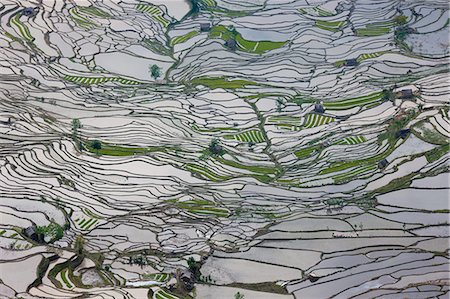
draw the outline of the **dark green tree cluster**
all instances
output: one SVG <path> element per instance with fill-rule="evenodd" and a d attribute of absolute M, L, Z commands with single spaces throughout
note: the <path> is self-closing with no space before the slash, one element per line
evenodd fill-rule
<path fill-rule="evenodd" d="M 189 257 L 187 261 L 188 266 L 190 270 L 194 275 L 195 278 L 198 279 L 199 279 L 201 275 L 200 270 L 200 265 L 198 262 L 197 263 L 193 257 Z"/>
<path fill-rule="evenodd" d="M 58 224 L 54 222 L 52 222 L 46 226 L 37 226 L 36 231 L 37 234 L 41 234 L 45 237 L 50 237 L 49 243 L 52 243 L 62 238 L 64 234 L 64 231 L 62 227 Z"/>
<path fill-rule="evenodd" d="M 90 145 L 92 148 L 92 149 L 96 150 L 96 154 L 98 155 L 99 154 L 99 150 L 103 149 L 102 148 L 102 144 L 101 141 L 97 140 L 92 140 L 94 141 L 91 141 Z"/>
<path fill-rule="evenodd" d="M 155 64 L 154 64 L 150 67 L 150 71 L 151 77 L 155 79 L 156 81 L 161 75 L 161 70 L 159 66 Z"/>

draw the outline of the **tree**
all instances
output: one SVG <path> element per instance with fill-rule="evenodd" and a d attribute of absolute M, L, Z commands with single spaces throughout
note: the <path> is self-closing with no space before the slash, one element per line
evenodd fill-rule
<path fill-rule="evenodd" d="M 398 26 L 399 26 L 403 25 L 407 23 L 407 16 L 401 15 L 394 17 L 394 23 Z"/>
<path fill-rule="evenodd" d="M 278 98 L 276 101 L 277 112 L 281 112 L 284 107 L 285 107 L 284 100 L 282 98 Z"/>
<path fill-rule="evenodd" d="M 72 138 L 75 143 L 77 143 L 78 139 L 78 129 L 82 127 L 81 123 L 79 119 L 76 118 L 72 120 Z M 80 150 L 81 148 L 78 144 L 79 148 Z"/>
<path fill-rule="evenodd" d="M 220 142 L 217 138 L 213 138 L 210 143 L 208 148 L 211 154 L 211 155 L 220 156 L 224 154 L 225 153 L 223 148 L 220 144 Z"/>
<path fill-rule="evenodd" d="M 383 89 L 382 92 L 382 99 L 385 101 L 391 101 L 395 99 L 395 95 L 393 91 L 390 89 Z"/>
<path fill-rule="evenodd" d="M 239 292 L 237 292 L 234 296 L 235 299 L 244 299 L 244 295 Z"/>
<path fill-rule="evenodd" d="M 160 69 L 160 67 L 155 64 L 153 64 L 150 68 L 151 77 L 155 79 L 156 80 L 161 76 Z"/>
<path fill-rule="evenodd" d="M 196 279 L 199 279 L 201 275 L 200 270 L 199 263 L 195 261 L 196 260 L 192 257 L 189 257 L 187 261 L 188 266 L 190 270 L 193 274 Z"/>
<path fill-rule="evenodd" d="M 76 131 L 80 128 L 82 127 L 81 123 L 79 119 L 76 118 L 72 120 L 72 128 L 75 132 Z"/>
<path fill-rule="evenodd" d="M 79 255 L 79 256 L 84 254 L 84 247 L 85 241 L 82 235 L 77 235 L 75 242 L 74 247 L 75 250 L 77 255 Z"/>
<path fill-rule="evenodd" d="M 93 140 L 91 143 L 91 147 L 96 150 L 97 156 L 99 152 L 99 151 L 102 147 L 101 141 L 97 140 Z"/>

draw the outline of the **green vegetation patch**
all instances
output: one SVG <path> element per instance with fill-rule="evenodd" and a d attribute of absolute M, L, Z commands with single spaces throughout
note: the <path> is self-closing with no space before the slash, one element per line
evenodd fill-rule
<path fill-rule="evenodd" d="M 115 156 L 125 156 L 142 155 L 153 152 L 164 152 L 168 150 L 175 150 L 175 148 L 163 147 L 164 146 L 142 147 L 129 147 L 107 144 L 103 142 L 101 144 L 101 149 L 97 150 L 93 148 L 91 143 L 84 143 L 84 148 L 90 152 L 95 153 L 100 155 Z"/>
<path fill-rule="evenodd" d="M 93 7 L 94 6 L 88 7 L 83 7 L 79 6 L 78 9 L 79 12 L 83 14 L 95 17 L 104 18 L 106 19 L 111 17 L 112 16 L 108 13 L 99 8 Z"/>
<path fill-rule="evenodd" d="M 176 205 L 179 208 L 198 215 L 208 215 L 219 217 L 228 217 L 230 213 L 226 208 L 220 207 L 215 204 L 215 203 L 203 200 L 198 201 L 194 200 L 190 200 L 192 201 L 177 202 Z"/>
<path fill-rule="evenodd" d="M 167 291 L 161 289 L 157 291 L 156 291 L 154 295 L 154 298 L 157 299 L 179 299 L 179 298 L 172 294 Z"/>
<path fill-rule="evenodd" d="M 144 279 L 153 280 L 159 282 L 165 282 L 170 279 L 170 274 L 166 273 L 155 273 L 151 274 L 142 274 L 142 278 Z"/>
<path fill-rule="evenodd" d="M 302 159 L 306 158 L 310 156 L 314 153 L 319 149 L 319 146 L 312 146 L 314 147 L 310 147 L 304 148 L 294 152 L 294 154 L 297 158 Z"/>
<path fill-rule="evenodd" d="M 153 5 L 143 4 L 138 4 L 136 7 L 137 10 L 142 12 L 147 13 L 150 15 L 164 27 L 167 27 L 170 23 L 171 22 L 164 18 L 164 12 L 158 7 Z"/>
<path fill-rule="evenodd" d="M 378 57 L 382 55 L 387 52 L 381 51 L 379 52 L 378 52 L 362 54 L 358 56 L 357 61 L 360 62 L 365 60 L 374 58 Z"/>
<path fill-rule="evenodd" d="M 338 141 L 337 144 L 344 145 L 353 145 L 365 142 L 366 140 L 364 136 L 358 135 L 360 136 L 351 136 L 343 139 L 343 140 Z"/>
<path fill-rule="evenodd" d="M 17 30 L 21 37 L 27 41 L 31 42 L 35 39 L 31 36 L 31 34 L 27 26 L 23 24 L 24 23 L 19 20 L 20 16 L 20 13 L 17 13 L 12 19 L 11 17 L 10 24 L 13 25 Z"/>
<path fill-rule="evenodd" d="M 322 29 L 334 32 L 340 31 L 347 23 L 346 21 L 327 21 L 317 20 L 315 23 L 317 27 L 321 28 Z"/>
<path fill-rule="evenodd" d="M 380 36 L 388 33 L 391 32 L 391 28 L 394 24 L 394 22 L 392 21 L 387 21 L 385 22 L 377 22 L 369 24 L 367 24 L 364 28 L 360 28 L 356 30 L 356 35 L 359 36 L 364 36 L 369 37 L 376 36 Z"/>
<path fill-rule="evenodd" d="M 158 54 L 166 56 L 170 56 L 171 54 L 171 50 L 165 47 L 166 46 L 159 41 L 155 39 L 143 39 L 143 41 L 142 41 L 144 46 L 149 49 L 153 52 Z"/>
<path fill-rule="evenodd" d="M 213 0 L 201 0 L 202 4 L 208 7 L 214 7 L 218 4 Z"/>
<path fill-rule="evenodd" d="M 232 89 L 243 88 L 250 85 L 257 85 L 257 83 L 255 82 L 250 81 L 246 80 L 236 79 L 225 77 L 213 77 L 203 76 L 201 77 L 195 78 L 190 81 L 191 84 L 198 85 L 203 85 L 208 87 L 211 89 L 219 88 L 228 89 Z"/>
<path fill-rule="evenodd" d="M 175 37 L 171 41 L 171 45 L 173 46 L 180 43 L 183 43 L 195 36 L 199 34 L 200 33 L 196 30 L 194 30 L 184 35 Z"/>
<path fill-rule="evenodd" d="M 427 126 L 432 126 L 431 124 L 425 121 L 421 121 L 415 125 L 412 129 L 412 130 L 417 137 L 425 141 L 426 142 L 439 145 L 444 145 L 449 143 L 449 139 L 445 136 L 440 133 L 433 127 L 433 129 Z"/>
<path fill-rule="evenodd" d="M 116 82 L 127 85 L 135 85 L 142 84 L 142 82 L 140 82 L 133 80 L 123 78 L 119 77 L 89 77 L 79 76 L 65 75 L 63 80 L 69 81 L 75 83 L 86 85 L 97 84 L 101 84 L 107 82 Z"/>
<path fill-rule="evenodd" d="M 428 162 L 431 163 L 435 161 L 436 161 L 449 152 L 449 144 L 446 144 L 434 149 L 429 151 L 425 153 L 425 156 Z"/>
<path fill-rule="evenodd" d="M 215 159 L 219 162 L 225 165 L 233 167 L 250 171 L 255 173 L 269 175 L 274 175 L 278 174 L 279 170 L 277 168 L 273 167 L 262 166 L 254 165 L 245 165 L 240 163 L 236 161 L 227 160 L 220 157 L 216 157 Z"/>
<path fill-rule="evenodd" d="M 241 142 L 247 142 L 260 143 L 265 142 L 265 140 L 264 136 L 260 130 L 250 130 L 238 134 L 232 135 L 228 135 L 224 136 L 224 138 L 229 139 L 233 139 L 237 140 Z"/>
<path fill-rule="evenodd" d="M 303 14 L 313 15 L 318 16 L 331 16 L 335 15 L 331 12 L 327 10 L 321 8 L 317 6 L 317 7 L 310 8 L 312 7 L 302 8 L 298 9 L 299 12 Z"/>
<path fill-rule="evenodd" d="M 197 164 L 192 163 L 188 163 L 183 167 L 187 170 L 194 174 L 196 174 L 202 177 L 212 181 L 218 182 L 227 180 L 233 178 L 230 176 L 226 176 L 220 175 L 215 172 L 214 172 L 209 169 Z"/>
<path fill-rule="evenodd" d="M 239 283 L 236 282 L 229 284 L 226 286 L 231 287 L 245 289 L 263 292 L 281 294 L 288 294 L 288 292 L 285 288 L 274 282 L 251 283 Z"/>
<path fill-rule="evenodd" d="M 241 34 L 237 32 L 234 28 L 230 29 L 222 25 L 218 25 L 213 27 L 210 32 L 209 37 L 212 38 L 219 38 L 225 41 L 231 39 L 235 39 L 240 50 L 250 53 L 260 54 L 276 49 L 283 47 L 287 42 L 259 41 L 250 41 L 243 38 Z"/>
<path fill-rule="evenodd" d="M 90 30 L 98 26 L 97 25 L 97 24 L 92 21 L 81 15 L 79 9 L 81 8 L 77 6 L 69 10 L 69 13 L 72 20 L 81 28 L 88 30 Z"/>
<path fill-rule="evenodd" d="M 67 269 L 68 268 L 64 269 L 60 272 L 61 276 L 62 279 L 64 283 L 69 289 L 73 287 L 71 283 L 69 281 L 67 277 Z"/>
<path fill-rule="evenodd" d="M 341 174 L 332 177 L 334 181 L 338 184 L 350 181 L 351 180 L 355 177 L 361 178 L 364 173 L 371 172 L 375 171 L 377 169 L 377 165 L 373 164 L 368 164 L 370 165 L 365 165 L 361 167 L 356 168 L 351 171 Z"/>
<path fill-rule="evenodd" d="M 354 98 L 345 99 L 340 101 L 332 102 L 325 102 L 323 106 L 327 109 L 334 110 L 343 110 L 350 109 L 355 107 L 359 107 L 370 104 L 374 103 L 378 103 L 382 101 L 382 92 L 377 92 L 371 94 Z"/>
<path fill-rule="evenodd" d="M 333 117 L 320 115 L 318 114 L 308 114 L 304 125 L 307 128 L 311 128 L 327 124 L 335 121 L 335 119 Z"/>
<path fill-rule="evenodd" d="M 45 226 L 37 226 L 36 231 L 39 234 L 45 235 L 43 236 L 50 239 L 49 243 L 50 242 L 51 243 L 58 240 L 62 238 L 64 234 L 64 230 L 63 229 L 59 224 L 52 222 L 49 225 Z"/>

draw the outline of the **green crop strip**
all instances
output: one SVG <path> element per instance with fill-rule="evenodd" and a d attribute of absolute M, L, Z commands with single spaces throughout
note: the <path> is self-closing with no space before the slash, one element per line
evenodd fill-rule
<path fill-rule="evenodd" d="M 325 102 L 323 106 L 327 109 L 334 110 L 344 110 L 362 106 L 369 104 L 376 103 L 378 103 L 382 101 L 382 92 L 377 92 L 368 95 L 354 98 L 345 99 L 340 101 L 332 102 Z"/>
<path fill-rule="evenodd" d="M 19 20 L 20 16 L 20 14 L 16 14 L 11 20 L 11 24 L 15 26 L 18 30 L 21 37 L 30 42 L 34 40 L 34 38 L 32 37 L 30 32 L 27 26 L 26 26 Z"/>
<path fill-rule="evenodd" d="M 102 148 L 98 150 L 94 149 L 89 143 L 85 143 L 84 146 L 89 152 L 95 153 L 100 155 L 113 156 L 128 156 L 141 155 L 154 152 L 165 152 L 169 150 L 176 150 L 176 148 L 172 148 L 160 146 L 148 147 L 129 147 L 121 146 L 106 144 L 102 142 Z"/>
<path fill-rule="evenodd" d="M 138 4 L 136 7 L 137 10 L 142 12 L 147 13 L 150 15 L 164 27 L 167 27 L 170 23 L 169 21 L 164 18 L 164 13 L 159 7 L 151 5 L 142 4 Z"/>
<path fill-rule="evenodd" d="M 203 85 L 209 87 L 210 89 L 221 88 L 228 89 L 232 89 L 243 88 L 250 85 L 257 85 L 257 83 L 251 81 L 245 80 L 235 79 L 224 77 L 208 77 L 205 76 L 201 77 L 195 78 L 190 81 L 191 84 L 196 85 Z"/>
<path fill-rule="evenodd" d="M 184 35 L 175 37 L 171 41 L 171 45 L 173 46 L 180 43 L 183 43 L 195 36 L 199 34 L 199 32 L 195 30 Z"/>
<path fill-rule="evenodd" d="M 322 29 L 334 32 L 340 31 L 347 23 L 346 21 L 324 21 L 318 20 L 314 23 L 316 23 L 316 26 Z"/>
<path fill-rule="evenodd" d="M 89 85 L 94 84 L 100 84 L 108 82 L 116 82 L 127 85 L 135 85 L 142 84 L 142 82 L 140 82 L 119 77 L 87 77 L 79 76 L 65 75 L 64 78 L 67 81 L 73 82 L 79 84 Z"/>

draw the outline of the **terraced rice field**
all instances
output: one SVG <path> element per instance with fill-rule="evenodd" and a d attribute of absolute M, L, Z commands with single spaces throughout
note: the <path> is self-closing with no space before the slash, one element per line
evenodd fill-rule
<path fill-rule="evenodd" d="M 241 142 L 249 142 L 260 143 L 265 141 L 265 139 L 261 131 L 257 130 L 250 130 L 245 132 L 234 135 L 229 137 L 227 136 L 229 138 L 231 137 Z"/>
<path fill-rule="evenodd" d="M 346 25 L 346 22 L 344 21 L 325 21 L 320 20 L 316 21 L 316 26 L 322 29 L 331 31 L 336 32 Z"/>
<path fill-rule="evenodd" d="M 329 116 L 325 116 L 317 114 L 308 114 L 304 125 L 307 128 L 311 128 L 320 126 L 328 124 L 334 121 L 335 120 L 333 117 Z"/>
<path fill-rule="evenodd" d="M 379 36 L 387 34 L 391 32 L 393 23 L 391 22 L 378 22 L 376 23 L 368 24 L 366 25 L 362 28 L 357 28 L 356 32 L 358 36 L 370 36 L 368 37 L 375 36 Z"/>
<path fill-rule="evenodd" d="M 20 21 L 20 14 L 17 14 L 10 20 L 10 24 L 16 28 L 20 36 L 27 41 L 31 42 L 34 39 L 30 33 L 30 32 L 28 28 L 24 23 Z"/>
<path fill-rule="evenodd" d="M 163 0 L 113 0 L 54 1 L 1 0 L 0 11 L 0 298 L 28 298 L 213 299 L 449 298 L 449 179 L 450 101 L 448 27 L 448 1 L 356 1 Z"/>
<path fill-rule="evenodd" d="M 164 16 L 164 12 L 157 6 L 142 4 L 138 4 L 136 7 L 137 10 L 142 12 L 147 13 L 152 16 L 155 20 L 159 22 L 162 26 L 166 27 L 171 23 Z"/>
<path fill-rule="evenodd" d="M 67 75 L 63 78 L 68 81 L 80 84 L 88 84 L 86 85 L 95 84 L 100 84 L 108 82 L 117 82 L 123 84 L 130 85 L 134 85 L 141 84 L 141 82 L 136 81 L 118 77 L 87 77 L 77 76 Z"/>

